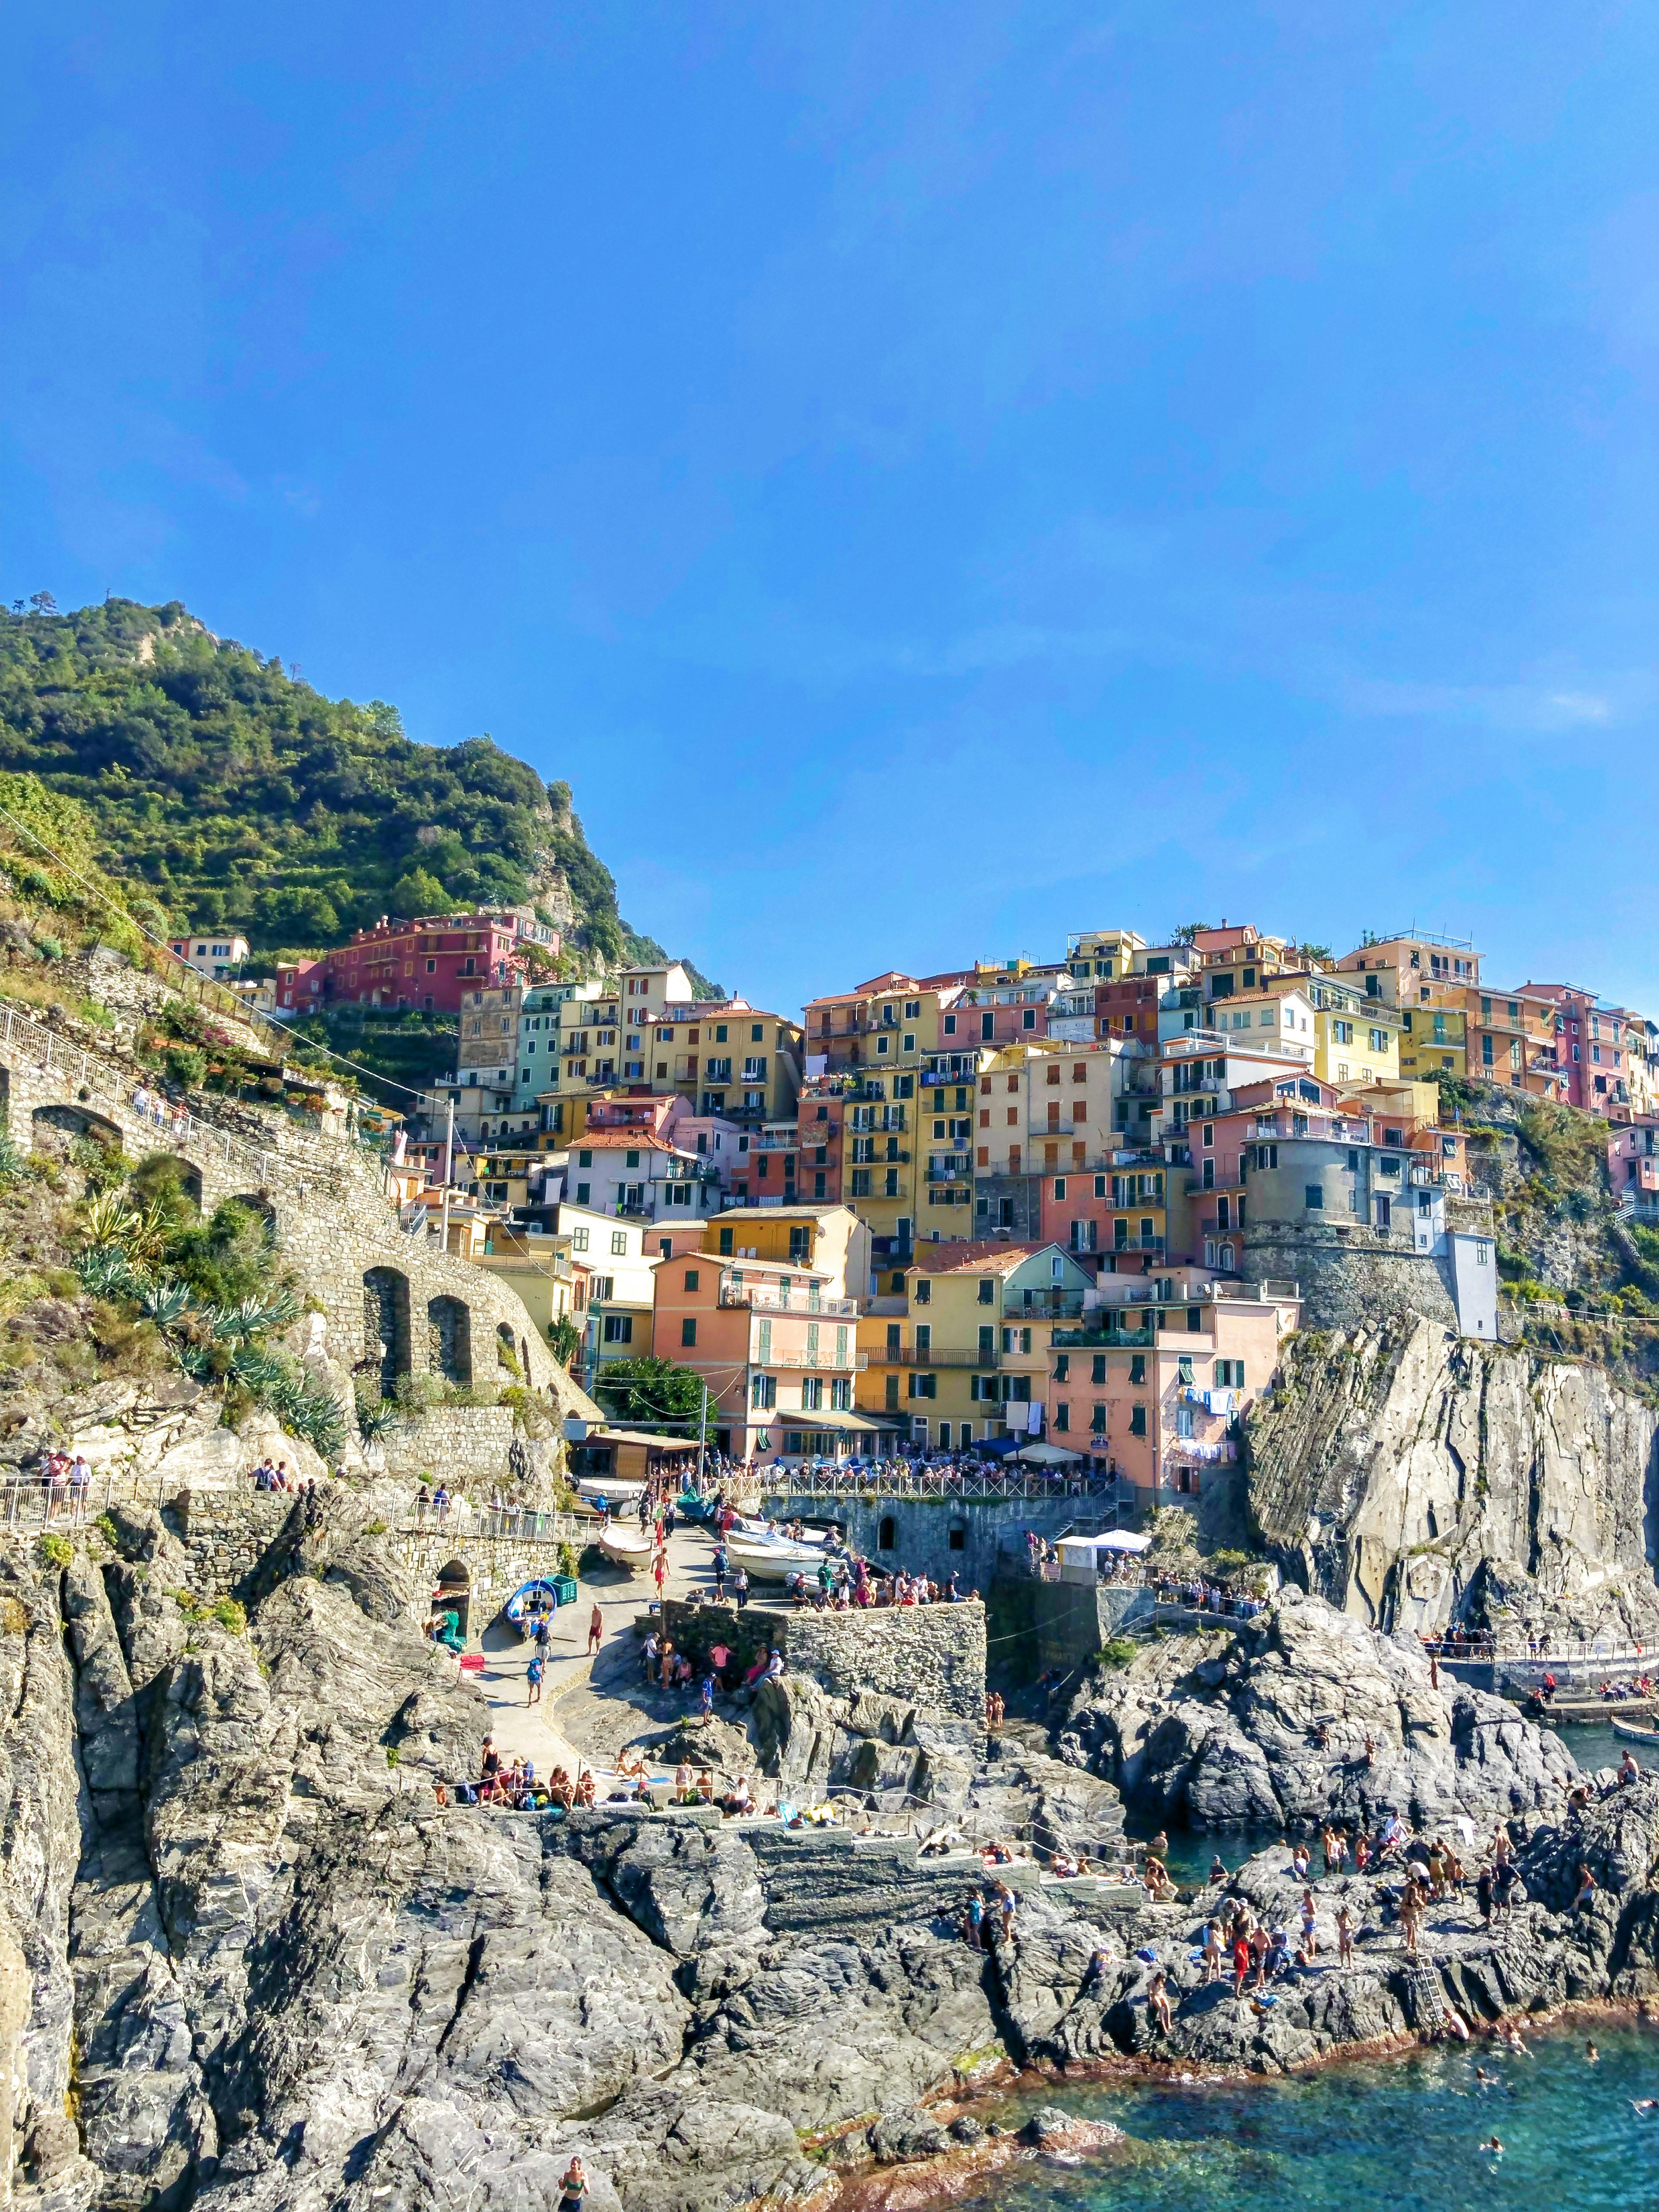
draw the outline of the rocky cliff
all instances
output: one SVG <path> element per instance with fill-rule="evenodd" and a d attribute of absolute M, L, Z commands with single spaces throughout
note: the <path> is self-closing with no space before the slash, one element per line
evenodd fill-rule
<path fill-rule="evenodd" d="M 1297 1580 L 1366 1622 L 1430 1632 L 1455 1620 L 1486 1626 L 1503 1619 L 1514 1633 L 1547 1626 L 1559 1642 L 1595 1638 L 1650 1644 L 1659 1636 L 1659 1604 L 1652 1570 L 1659 1534 L 1659 1414 L 1595 1365 L 1542 1361 L 1530 1352 L 1480 1344 L 1422 1320 L 1330 1337 L 1305 1334 L 1287 1345 L 1277 1386 L 1249 1419 L 1246 1477 L 1250 1515 L 1262 1538 Z"/>
<path fill-rule="evenodd" d="M 1239 1627 L 1145 1644 L 1127 1667 L 1105 1668 L 1076 1698 L 1060 1740 L 1062 1753 L 1110 1780 L 1160 1820 L 1206 1828 L 1257 1824 L 1310 1831 L 1331 1818 L 1363 1826 L 1392 1811 L 1434 1826 L 1463 1819 L 1482 1826 L 1554 1802 L 1576 1770 L 1559 1738 L 1522 1720 L 1515 1706 L 1486 1693 L 1437 1684 L 1414 1638 L 1388 1638 L 1293 1589 L 1268 1613 Z"/>

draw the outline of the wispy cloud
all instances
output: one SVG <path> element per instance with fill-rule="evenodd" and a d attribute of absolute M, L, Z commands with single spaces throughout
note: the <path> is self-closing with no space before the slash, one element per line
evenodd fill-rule
<path fill-rule="evenodd" d="M 1659 688 L 1653 671 L 1636 671 L 1589 689 L 1562 688 L 1547 682 L 1518 682 L 1498 684 L 1464 684 L 1367 678 L 1350 680 L 1340 687 L 1341 705 L 1357 714 L 1393 718 L 1448 720 L 1515 733 L 1546 734 L 1583 726 L 1610 727 L 1630 721 L 1650 709 Z"/>

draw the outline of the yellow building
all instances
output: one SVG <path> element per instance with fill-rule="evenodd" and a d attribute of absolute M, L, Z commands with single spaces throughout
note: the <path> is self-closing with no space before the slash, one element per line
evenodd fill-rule
<path fill-rule="evenodd" d="M 862 1299 L 868 1294 L 872 1237 L 853 1208 L 839 1203 L 808 1203 L 779 1206 L 734 1207 L 710 1218 L 703 1226 L 700 1249 L 714 1257 L 744 1257 L 769 1264 L 794 1265 L 823 1276 L 831 1297 Z"/>
<path fill-rule="evenodd" d="M 550 1338 L 558 1322 L 566 1317 L 575 1319 L 575 1276 L 568 1237 L 525 1234 L 496 1223 L 489 1224 L 487 1240 L 477 1261 L 512 1287 L 544 1342 Z"/>
<path fill-rule="evenodd" d="M 841 1194 L 872 1230 L 877 1265 L 887 1269 L 903 1266 L 919 1235 L 964 1238 L 972 1220 L 972 1183 L 969 1139 L 980 1054 L 963 1001 L 966 973 L 921 980 L 889 970 L 854 989 L 815 999 L 805 1008 L 805 1050 L 811 1075 L 843 1079 L 844 1144 Z M 921 1133 L 924 1124 L 939 1166 L 929 1184 Z M 945 1124 L 945 1137 L 934 1144 L 930 1134 L 935 1121 Z"/>
<path fill-rule="evenodd" d="M 1259 989 L 1259 997 L 1295 998 L 1311 1011 L 1312 1073 L 1322 1081 L 1344 1085 L 1398 1079 L 1402 1022 L 1401 1010 L 1382 1000 L 1368 996 L 1358 982 L 1331 973 L 1286 968 L 1267 975 Z M 1218 1028 L 1224 1006 L 1214 1008 Z"/>
<path fill-rule="evenodd" d="M 1079 1317 L 1093 1276 L 1056 1244 L 983 1241 L 923 1247 L 905 1273 L 905 1293 L 877 1299 L 858 1323 L 858 1348 L 868 1363 L 857 1377 L 857 1404 L 864 1411 L 907 1416 L 914 1443 L 947 1449 L 1015 1430 L 1040 1436 L 1051 1329 Z M 1039 1409 L 1039 1426 L 1031 1429 L 1033 1404 Z"/>

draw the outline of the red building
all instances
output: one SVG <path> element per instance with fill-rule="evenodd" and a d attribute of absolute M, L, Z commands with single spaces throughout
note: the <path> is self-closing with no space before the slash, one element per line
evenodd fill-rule
<path fill-rule="evenodd" d="M 526 982 L 528 971 L 522 948 L 532 940 L 557 951 L 559 934 L 509 912 L 418 917 L 409 922 L 383 919 L 374 929 L 357 932 L 347 945 L 315 959 L 278 966 L 274 1008 L 279 1018 L 292 1019 L 330 1004 L 343 1003 L 459 1013 L 464 993 L 484 986 Z"/>

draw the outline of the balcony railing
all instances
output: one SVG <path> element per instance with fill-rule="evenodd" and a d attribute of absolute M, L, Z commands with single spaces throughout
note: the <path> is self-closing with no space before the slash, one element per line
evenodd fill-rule
<path fill-rule="evenodd" d="M 779 1134 L 764 1133 L 750 1139 L 750 1151 L 767 1152 L 799 1151 L 803 1142 L 798 1133 Z"/>
<path fill-rule="evenodd" d="M 756 1355 L 752 1364 L 762 1368 L 848 1372 L 865 1370 L 869 1364 L 866 1354 L 850 1352 L 840 1359 L 821 1347 L 817 1352 L 770 1351 L 764 1359 Z"/>
<path fill-rule="evenodd" d="M 793 1297 L 785 1295 L 774 1286 L 746 1284 L 724 1284 L 718 1293 L 718 1304 L 724 1308 L 741 1308 L 807 1316 L 856 1317 L 860 1309 L 856 1300 L 817 1297 L 807 1292 Z"/>
<path fill-rule="evenodd" d="M 963 1158 L 945 1162 L 930 1162 L 926 1172 L 925 1180 L 928 1184 L 960 1183 L 971 1181 L 973 1170 L 968 1159 Z"/>
<path fill-rule="evenodd" d="M 1165 1238 L 1163 1235 L 1142 1233 L 1120 1240 L 1115 1239 L 1110 1249 L 1114 1253 L 1133 1252 L 1162 1252 L 1165 1247 Z"/>
<path fill-rule="evenodd" d="M 1121 1326 L 1115 1317 L 1103 1314 L 1089 1319 L 1083 1327 L 1076 1329 L 1054 1329 L 1050 1339 L 1051 1347 L 1057 1350 L 1076 1348 L 1145 1348 L 1153 1346 L 1156 1333 L 1149 1319 L 1135 1327 Z"/>
<path fill-rule="evenodd" d="M 944 1367 L 994 1369 L 999 1364 L 1001 1354 L 995 1349 L 982 1351 L 962 1347 L 919 1347 L 912 1345 L 872 1349 L 866 1358 L 876 1364 L 924 1369 Z"/>

